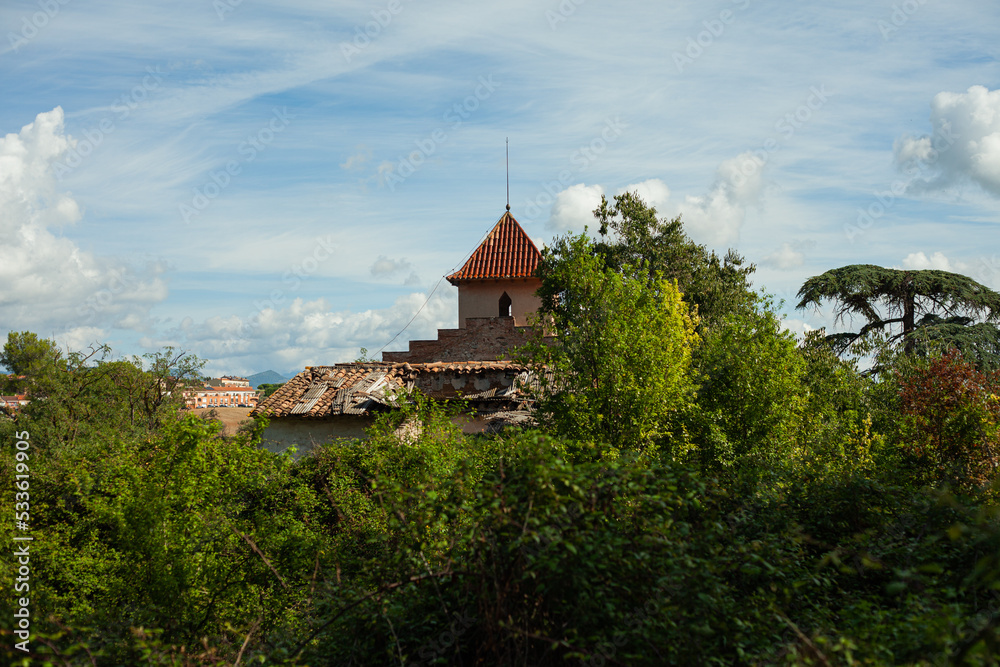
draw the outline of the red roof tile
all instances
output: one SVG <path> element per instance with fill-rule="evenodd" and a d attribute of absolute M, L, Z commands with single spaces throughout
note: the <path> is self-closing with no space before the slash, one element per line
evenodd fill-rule
<path fill-rule="evenodd" d="M 493 229 L 460 270 L 446 277 L 452 284 L 472 280 L 512 278 L 525 278 L 533 276 L 539 262 L 541 255 L 536 246 L 509 212 L 505 212 Z"/>

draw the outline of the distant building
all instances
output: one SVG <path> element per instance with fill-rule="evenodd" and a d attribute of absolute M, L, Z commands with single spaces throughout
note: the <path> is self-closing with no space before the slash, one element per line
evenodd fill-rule
<path fill-rule="evenodd" d="M 437 400 L 463 399 L 469 411 L 455 419 L 466 433 L 481 432 L 529 422 L 531 405 L 525 389 L 534 380 L 529 369 L 511 360 L 511 349 L 526 343 L 535 330 L 528 323 L 541 304 L 535 293 L 541 284 L 535 273 L 542 255 L 508 210 L 460 270 L 446 277 L 459 290 L 458 329 L 440 329 L 435 340 L 412 340 L 407 351 L 382 353 L 382 362 L 347 363 L 307 368 L 261 402 L 251 415 L 266 413 L 271 421 L 263 436 L 263 446 L 277 453 L 295 444 L 298 457 L 310 451 L 312 447 L 338 437 L 363 437 L 379 413 L 394 409 L 398 392 L 416 389 Z"/>
<path fill-rule="evenodd" d="M 20 395 L 0 396 L 0 411 L 5 411 L 9 413 L 13 413 L 18 411 L 30 402 L 25 394 L 18 394 Z"/>
<path fill-rule="evenodd" d="M 256 408 L 259 400 L 259 392 L 248 386 L 205 386 L 185 389 L 183 393 L 186 407 L 193 408 L 244 407 Z"/>
<path fill-rule="evenodd" d="M 248 379 L 246 378 L 231 376 L 223 376 L 220 380 L 220 385 L 223 387 L 250 387 L 251 385 Z"/>

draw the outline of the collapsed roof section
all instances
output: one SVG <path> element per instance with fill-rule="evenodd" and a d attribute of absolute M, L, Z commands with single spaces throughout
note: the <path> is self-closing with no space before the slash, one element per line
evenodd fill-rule
<path fill-rule="evenodd" d="M 365 416 L 397 407 L 400 394 L 416 389 L 431 398 L 441 400 L 463 399 L 480 414 L 527 412 L 531 402 L 525 391 L 535 380 L 527 367 L 511 362 L 470 361 L 466 362 L 403 363 L 349 363 L 307 368 L 258 405 L 250 416 L 266 413 L 272 418 L 324 419 L 342 415 Z"/>

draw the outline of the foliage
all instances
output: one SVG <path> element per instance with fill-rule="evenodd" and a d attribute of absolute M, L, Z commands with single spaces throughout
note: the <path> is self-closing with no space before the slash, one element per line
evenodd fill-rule
<path fill-rule="evenodd" d="M 563 239 L 559 256 L 549 253 L 545 260 L 550 283 L 562 286 L 558 297 L 548 296 L 545 310 L 554 341 L 538 341 L 525 351 L 536 365 L 542 366 L 556 379 L 542 387 L 538 409 L 539 420 L 554 432 L 574 439 L 602 441 L 617 450 L 628 449 L 652 453 L 662 446 L 667 451 L 683 449 L 684 435 L 678 431 L 681 411 L 690 398 L 692 387 L 687 373 L 692 349 L 697 341 L 693 321 L 674 283 L 663 280 L 642 280 L 605 268 L 602 259 L 591 251 L 591 241 L 582 235 Z"/>
<path fill-rule="evenodd" d="M 371 430 L 371 437 L 365 441 L 341 440 L 323 448 L 304 464 L 298 474 L 307 475 L 310 485 L 330 501 L 331 520 L 337 529 L 337 540 L 351 556 L 339 562 L 340 570 L 353 574 L 381 572 L 394 566 L 399 540 L 410 539 L 422 545 L 428 555 L 436 551 L 435 542 L 444 532 L 443 523 L 454 514 L 445 508 L 461 505 L 462 485 L 454 485 L 461 472 L 479 467 L 486 453 L 464 439 L 451 411 L 440 408 L 418 395 L 401 400 L 401 409 L 381 416 Z M 418 501 L 427 496 L 434 502 Z"/>
<path fill-rule="evenodd" d="M 750 288 L 749 277 L 756 268 L 752 265 L 744 266 L 744 259 L 731 249 L 721 260 L 715 253 L 691 240 L 685 232 L 679 216 L 670 220 L 657 217 L 655 208 L 647 205 L 634 192 L 615 196 L 613 204 L 602 196 L 602 204 L 593 212 L 598 221 L 601 238 L 594 246 L 594 252 L 603 259 L 606 267 L 631 277 L 675 281 L 699 320 L 700 330 L 710 329 L 727 313 L 741 305 L 753 301 L 754 295 Z"/>
<path fill-rule="evenodd" d="M 444 504 L 448 539 L 437 541 L 443 550 L 431 552 L 425 542 L 395 542 L 387 557 L 400 568 L 373 584 L 367 596 L 339 597 L 321 633 L 314 634 L 302 656 L 307 663 L 317 663 L 332 655 L 353 664 L 419 663 L 553 665 L 609 658 L 631 664 L 660 664 L 655 656 L 702 657 L 713 642 L 676 641 L 688 621 L 709 625 L 720 622 L 711 587 L 726 588 L 715 577 L 702 543 L 692 544 L 685 538 L 699 526 L 722 535 L 701 501 L 707 487 L 686 474 L 651 468 L 626 456 L 609 463 L 574 463 L 569 453 L 577 446 L 528 433 L 513 440 L 509 455 L 494 457 L 484 474 L 466 467 L 463 478 L 482 476 L 480 482 L 468 486 L 460 504 Z M 417 505 L 437 505 L 438 498 L 403 487 L 397 496 Z M 405 564 L 403 553 L 421 557 Z M 659 590 L 649 590 L 655 577 Z"/>
<path fill-rule="evenodd" d="M 995 555 L 1000 547 L 995 517 L 964 509 L 954 497 L 937 499 L 853 475 L 818 480 L 807 470 L 786 472 L 781 482 L 751 495 L 727 493 L 724 487 L 677 464 L 658 465 L 625 454 L 613 461 L 594 461 L 592 447 L 527 433 L 502 443 L 482 468 L 453 466 L 451 476 L 428 485 L 393 485 L 403 469 L 381 476 L 373 487 L 385 489 L 372 510 L 403 515 L 369 543 L 380 547 L 362 573 L 343 573 L 322 604 L 313 630 L 286 652 L 312 665 L 336 658 L 348 664 L 487 664 L 510 665 L 613 664 L 936 664 L 961 653 L 973 664 L 988 664 L 988 643 L 1000 638 L 993 615 L 999 604 Z M 424 516 L 434 517 L 436 540 L 428 540 Z M 441 491 L 452 494 L 440 505 Z"/>
<path fill-rule="evenodd" d="M 810 305 L 819 306 L 824 299 L 833 301 L 836 305 L 835 315 L 838 320 L 855 315 L 861 315 L 867 322 L 858 332 L 833 334 L 828 338 L 838 352 L 846 351 L 851 345 L 875 332 L 886 331 L 899 324 L 899 332 L 891 334 L 890 341 L 901 340 L 907 353 L 914 351 L 919 341 L 945 341 L 976 352 L 982 364 L 988 367 L 1000 367 L 1000 334 L 991 322 L 1000 317 L 1000 295 L 968 277 L 940 270 L 907 270 L 889 269 L 873 265 L 850 265 L 831 270 L 807 280 L 800 289 L 798 309 Z M 988 321 L 973 328 L 969 326 L 978 317 Z"/>
<path fill-rule="evenodd" d="M 165 415 L 183 404 L 182 389 L 187 383 L 197 379 L 204 363 L 192 355 L 168 347 L 159 352 L 118 360 L 108 359 L 112 351 L 106 346 L 92 346 L 88 351 L 64 353 L 50 341 L 41 341 L 31 332 L 10 333 L 1 358 L 16 373 L 8 381 L 27 393 L 29 403 L 20 411 L 19 418 L 31 421 L 36 445 L 45 448 L 71 444 L 99 436 L 110 439 L 129 433 L 149 434 L 157 429 Z"/>
<path fill-rule="evenodd" d="M 373 664 L 397 659 L 398 642 L 386 638 L 394 633 L 404 645 L 428 632 L 441 632 L 456 621 L 449 612 L 441 616 L 439 603 L 433 598 L 414 597 L 410 582 L 424 594 L 437 589 L 456 567 L 472 516 L 463 510 L 473 491 L 505 450 L 501 441 L 465 438 L 453 420 L 454 414 L 414 394 L 401 403 L 402 410 L 381 416 L 365 442 L 336 440 L 302 461 L 293 474 L 327 501 L 315 518 L 329 531 L 329 549 L 317 559 L 318 571 L 336 574 L 336 584 L 318 588 L 313 609 L 301 622 L 280 630 L 276 639 L 278 653 L 292 657 L 298 656 L 308 664 L 324 662 L 323 656 L 337 655 L 340 660 Z M 414 603 L 414 618 L 396 617 L 400 599 Z"/>
<path fill-rule="evenodd" d="M 912 363 L 897 371 L 900 385 L 900 443 L 936 481 L 950 481 L 967 491 L 987 486 L 997 474 L 1000 463 L 1000 370 L 987 373 L 978 370 L 953 349 L 942 355 Z"/>
<path fill-rule="evenodd" d="M 695 355 L 695 369 L 699 386 L 697 396 L 698 413 L 694 418 L 701 459 L 708 467 L 731 466 L 751 470 L 760 470 L 777 466 L 786 458 L 803 409 L 801 390 L 804 366 L 793 335 L 782 329 L 779 317 L 769 302 L 762 297 L 758 302 L 726 314 L 714 329 L 706 334 L 704 343 Z"/>
<path fill-rule="evenodd" d="M 977 370 L 965 355 L 882 351 L 877 375 L 859 373 L 856 361 L 838 357 L 815 333 L 798 348 L 766 297 L 724 299 L 697 345 L 693 319 L 675 284 L 651 269 L 652 261 L 613 261 L 585 237 L 566 237 L 552 246 L 548 273 L 555 344 L 534 351 L 560 373 L 541 415 L 548 430 L 464 436 L 459 415 L 417 395 L 398 397 L 398 408 L 381 416 L 366 440 L 332 441 L 297 461 L 258 447 L 265 419 L 227 439 L 217 423 L 182 415 L 163 383 L 197 369 L 169 350 L 151 359 L 110 360 L 105 347 L 74 355 L 20 333 L 5 352 L 24 377 L 7 378 L 35 392 L 30 408 L 0 420 L 0 479 L 30 471 L 32 652 L 27 656 L 12 648 L 13 599 L 0 595 L 0 663 L 25 665 L 418 664 L 574 665 L 631 664 L 995 665 L 1000 631 L 1000 479 L 996 479 L 997 375 Z M 10 446 L 16 432 L 30 431 L 30 457 L 19 462 Z M 9 581 L 18 564 L 10 549 L 0 555 L 0 571 Z M 0 507 L 13 513 L 8 492 Z M 13 525 L 0 526 L 9 544 Z"/>
<path fill-rule="evenodd" d="M 45 397 L 51 390 L 45 381 L 59 371 L 64 364 L 62 352 L 53 341 L 41 339 L 34 332 L 10 332 L 6 343 L 0 355 L 0 362 L 12 375 L 4 378 L 4 393 L 29 393 L 37 397 Z"/>
<path fill-rule="evenodd" d="M 262 383 L 256 387 L 257 391 L 263 392 L 262 399 L 270 396 L 283 386 L 286 383 Z"/>
<path fill-rule="evenodd" d="M 795 456 L 802 464 L 807 465 L 819 475 L 872 474 L 884 465 L 891 465 L 886 459 L 892 455 L 887 447 L 885 435 L 874 427 L 873 400 L 875 381 L 871 375 L 858 372 L 858 359 L 845 359 L 838 356 L 824 340 L 824 331 L 818 330 L 808 333 L 798 349 L 803 360 L 801 401 L 802 405 L 799 431 L 795 439 L 796 447 Z"/>
<path fill-rule="evenodd" d="M 972 318 L 959 316 L 943 318 L 933 314 L 926 314 L 918 323 L 912 335 L 914 342 L 914 351 L 923 356 L 933 355 L 940 350 L 953 349 L 958 351 L 978 368 L 984 370 L 995 370 L 1000 368 L 1000 328 L 990 322 L 975 323 Z"/>
<path fill-rule="evenodd" d="M 59 621 L 81 629 L 90 647 L 125 665 L 137 662 L 129 628 L 156 628 L 163 643 L 194 646 L 206 635 L 221 649 L 231 645 L 232 637 L 223 630 L 228 627 L 268 631 L 303 595 L 300 577 L 309 575 L 305 560 L 314 540 L 303 527 L 303 510 L 308 510 L 312 498 L 281 477 L 285 462 L 254 446 L 250 440 L 227 440 L 217 436 L 219 425 L 189 415 L 165 419 L 160 434 L 148 440 L 121 440 L 79 443 L 73 448 L 34 452 L 31 467 L 32 609 L 58 614 Z M 59 630 L 55 622 L 38 619 L 35 627 L 43 633 Z M 1 467 L 10 473 L 6 456 Z"/>
<path fill-rule="evenodd" d="M 119 399 L 127 405 L 130 425 L 135 425 L 137 419 L 144 419 L 150 428 L 155 425 L 166 406 L 179 407 L 183 405 L 183 390 L 200 379 L 200 371 L 205 362 L 185 352 L 168 347 L 161 351 L 125 360 L 102 363 L 89 372 L 100 375 L 118 389 Z"/>
<path fill-rule="evenodd" d="M 7 336 L 7 341 L 0 356 L 0 363 L 15 376 L 25 375 L 26 384 L 30 384 L 32 380 L 48 374 L 53 368 L 57 368 L 62 360 L 62 352 L 54 342 L 40 338 L 36 334 L 29 331 L 16 332 L 12 331 Z M 16 380 L 16 376 L 7 380 Z"/>

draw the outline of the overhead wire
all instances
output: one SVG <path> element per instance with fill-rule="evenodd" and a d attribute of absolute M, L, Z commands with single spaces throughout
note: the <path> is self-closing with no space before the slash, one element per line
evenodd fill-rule
<path fill-rule="evenodd" d="M 377 351 L 375 352 L 375 356 L 380 354 L 401 335 L 406 331 L 408 327 L 412 324 L 429 302 L 445 278 L 455 272 L 460 266 L 464 265 L 486 239 L 490 235 L 488 230 L 470 251 L 455 265 L 450 270 L 440 277 L 435 286 L 428 295 L 424 302 L 417 310 L 404 327 Z"/>

